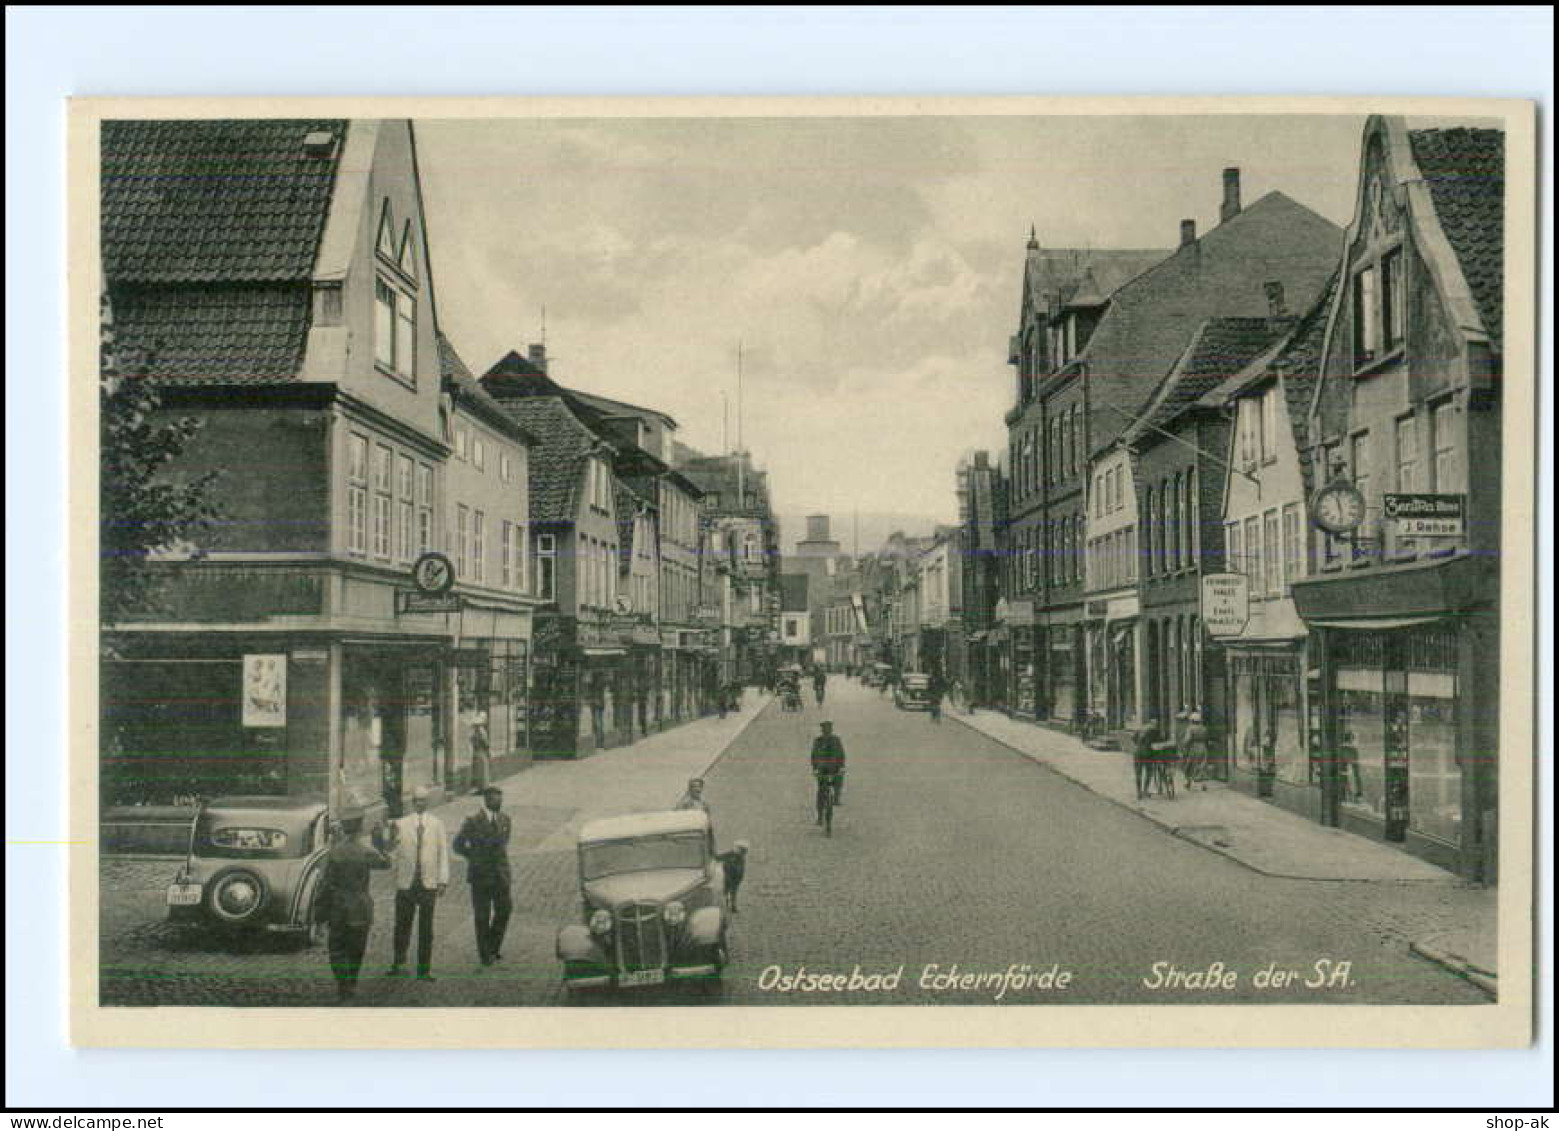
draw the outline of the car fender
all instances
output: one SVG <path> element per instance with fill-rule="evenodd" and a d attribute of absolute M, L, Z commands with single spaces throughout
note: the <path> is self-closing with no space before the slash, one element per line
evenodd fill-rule
<path fill-rule="evenodd" d="M 572 961 L 604 961 L 605 955 L 586 926 L 579 924 L 569 924 L 558 931 L 556 943 L 556 953 L 559 960 L 567 962 Z"/>
<path fill-rule="evenodd" d="M 711 906 L 697 909 L 690 914 L 687 924 L 687 935 L 692 942 L 698 945 L 712 945 L 720 941 L 723 925 L 723 913 L 719 907 Z"/>

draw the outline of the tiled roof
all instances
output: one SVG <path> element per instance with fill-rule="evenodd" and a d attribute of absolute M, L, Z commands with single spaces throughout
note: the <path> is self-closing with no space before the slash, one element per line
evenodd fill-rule
<path fill-rule="evenodd" d="M 1237 373 L 1276 339 L 1293 326 L 1293 319 L 1282 319 L 1275 325 L 1266 318 L 1250 317 L 1218 317 L 1205 321 L 1174 369 L 1166 376 L 1143 415 L 1143 420 L 1150 425 L 1164 426 L 1233 374 Z M 1153 434 L 1148 429 L 1139 429 L 1150 438 Z"/>
<path fill-rule="evenodd" d="M 539 396 L 509 399 L 499 396 L 498 400 L 505 414 L 518 423 L 535 441 L 529 453 L 531 521 L 569 524 L 575 517 L 575 495 L 587 454 L 597 445 L 597 439 L 573 415 L 560 398 Z"/>
<path fill-rule="evenodd" d="M 1263 286 L 1271 280 L 1283 283 L 1289 305 L 1309 307 L 1341 259 L 1343 230 L 1280 192 L 1273 191 L 1118 289 L 1080 355 L 1085 360 L 1100 401 L 1135 416 L 1183 354 L 1203 323 L 1214 317 L 1265 317 L 1268 306 Z M 1117 423 L 1093 439 L 1095 450 L 1112 442 L 1122 429 Z"/>
<path fill-rule="evenodd" d="M 311 295 L 308 286 L 300 284 L 259 285 L 187 287 L 116 287 L 111 290 L 117 344 L 126 358 L 144 357 L 144 375 L 156 381 L 216 384 L 263 384 L 297 379 L 310 323 Z"/>
<path fill-rule="evenodd" d="M 296 281 L 310 278 L 329 206 L 346 123 L 340 120 L 249 119 L 185 121 L 105 121 L 102 128 L 102 259 L 109 283 L 222 283 Z M 306 136 L 329 132 L 337 139 L 326 155 L 314 157 L 304 150 Z"/>
<path fill-rule="evenodd" d="M 528 444 L 534 444 L 536 439 L 505 411 L 503 404 L 490 394 L 473 375 L 460 356 L 452 343 L 442 331 L 437 331 L 441 375 L 447 386 L 452 387 L 455 393 L 489 415 L 502 419 L 519 439 Z"/>
<path fill-rule="evenodd" d="M 1030 252 L 1025 265 L 1025 292 L 1029 303 L 1038 314 L 1047 313 L 1046 295 L 1053 294 L 1064 303 L 1079 298 L 1105 298 L 1129 281 L 1163 260 L 1171 253 L 1168 249 L 1038 249 Z M 1093 295 L 1084 295 L 1083 291 L 1092 291 Z"/>
<path fill-rule="evenodd" d="M 656 417 L 676 427 L 676 421 L 668 414 L 661 411 L 632 404 L 599 395 L 587 393 L 575 389 L 570 391 L 572 396 L 594 409 L 608 416 L 619 416 L 624 415 L 641 416 L 648 415 Z"/>
<path fill-rule="evenodd" d="M 1408 131 L 1414 158 L 1428 186 L 1441 225 L 1458 259 L 1491 340 L 1497 347 L 1502 342 L 1504 135 L 1498 130 L 1459 128 Z"/>

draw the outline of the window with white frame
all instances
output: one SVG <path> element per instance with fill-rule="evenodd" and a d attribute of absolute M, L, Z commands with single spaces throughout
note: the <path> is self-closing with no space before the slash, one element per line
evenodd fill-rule
<path fill-rule="evenodd" d="M 376 445 L 374 471 L 373 553 L 378 558 L 389 559 L 391 555 L 392 473 L 394 454 L 387 445 Z"/>
<path fill-rule="evenodd" d="M 1459 476 L 1457 464 L 1456 412 L 1454 402 L 1448 399 L 1433 405 L 1430 416 L 1431 442 L 1433 449 L 1433 481 L 1431 488 L 1435 492 L 1450 494 L 1459 492 L 1463 485 Z"/>
<path fill-rule="evenodd" d="M 364 435 L 351 433 L 348 440 L 348 474 L 347 478 L 348 530 L 348 553 L 362 555 L 366 553 L 367 538 L 368 482 L 368 457 L 369 441 Z"/>
<path fill-rule="evenodd" d="M 1368 266 L 1356 272 L 1353 282 L 1353 341 L 1356 366 L 1361 366 L 1373 361 L 1380 356 L 1382 345 L 1380 335 L 1380 318 L 1377 274 L 1374 266 Z"/>
<path fill-rule="evenodd" d="M 417 472 L 416 502 L 417 506 L 417 547 L 419 554 L 433 551 L 433 470 L 430 465 L 418 463 Z"/>
<path fill-rule="evenodd" d="M 1264 572 L 1263 592 L 1270 597 L 1280 596 L 1282 589 L 1282 552 L 1280 546 L 1280 523 L 1278 509 L 1268 509 L 1263 516 L 1263 528 L 1262 541 Z"/>
<path fill-rule="evenodd" d="M 1405 336 L 1405 293 L 1402 251 L 1400 247 L 1383 255 L 1380 261 L 1382 314 L 1383 347 L 1388 352 L 1395 349 L 1403 343 Z"/>
<path fill-rule="evenodd" d="M 1260 591 L 1263 576 L 1262 549 L 1260 539 L 1260 523 L 1257 517 L 1252 516 L 1245 520 L 1243 534 L 1246 567 L 1243 572 L 1251 579 L 1249 587 L 1253 595 Z"/>
<path fill-rule="evenodd" d="M 464 504 L 458 504 L 456 516 L 457 520 L 455 536 L 453 540 L 456 556 L 455 564 L 456 576 L 463 579 L 468 575 L 468 564 L 469 508 Z"/>
<path fill-rule="evenodd" d="M 513 584 L 514 546 L 514 525 L 508 519 L 501 520 L 500 535 L 500 566 L 499 585 L 504 588 L 511 588 Z"/>
<path fill-rule="evenodd" d="M 400 562 L 410 562 L 415 555 L 415 544 L 416 528 L 414 516 L 415 463 L 409 455 L 399 455 L 397 462 L 397 555 Z"/>
<path fill-rule="evenodd" d="M 1297 504 L 1289 503 L 1282 508 L 1283 561 L 1284 565 L 1282 582 L 1284 595 L 1291 593 L 1293 584 L 1302 578 L 1302 547 L 1299 508 Z"/>
<path fill-rule="evenodd" d="M 1350 460 L 1354 487 L 1365 501 L 1366 519 L 1355 532 L 1352 548 L 1354 562 L 1368 561 L 1370 554 L 1368 536 L 1373 529 L 1373 524 L 1368 516 L 1373 508 L 1371 496 L 1372 465 L 1368 431 L 1362 431 L 1351 438 L 1351 456 Z"/>
<path fill-rule="evenodd" d="M 470 457 L 470 432 L 467 426 L 462 422 L 457 421 L 454 428 L 455 440 L 455 456 L 462 461 L 468 461 Z"/>
<path fill-rule="evenodd" d="M 1419 451 L 1417 417 L 1411 413 L 1397 419 L 1395 423 L 1396 435 L 1397 491 L 1404 493 L 1416 493 L 1419 489 Z"/>
<path fill-rule="evenodd" d="M 1270 463 L 1276 459 L 1276 445 L 1278 400 L 1273 390 L 1269 389 L 1259 396 L 1259 447 L 1258 458 L 1263 463 Z"/>
<path fill-rule="evenodd" d="M 482 436 L 478 433 L 473 432 L 471 452 L 473 465 L 476 470 L 485 471 L 485 445 Z"/>
<path fill-rule="evenodd" d="M 499 476 L 501 481 L 506 483 L 512 481 L 513 474 L 512 457 L 508 451 L 500 451 L 499 460 Z"/>
<path fill-rule="evenodd" d="M 408 381 L 415 380 L 415 345 L 416 301 L 406 285 L 381 272 L 376 278 L 375 293 L 375 359 L 380 368 Z"/>
<path fill-rule="evenodd" d="M 1241 534 L 1242 530 L 1240 522 L 1234 521 L 1225 523 L 1226 568 L 1229 573 L 1244 574 L 1246 569 L 1243 553 L 1243 546 Z"/>
<path fill-rule="evenodd" d="M 473 512 L 472 543 L 472 565 L 473 579 L 478 582 L 483 582 L 485 578 L 485 515 L 483 511 L 478 509 Z"/>
<path fill-rule="evenodd" d="M 555 599 L 556 566 L 556 536 L 551 534 L 541 534 L 536 537 L 537 574 L 536 596 L 541 600 L 550 601 Z"/>

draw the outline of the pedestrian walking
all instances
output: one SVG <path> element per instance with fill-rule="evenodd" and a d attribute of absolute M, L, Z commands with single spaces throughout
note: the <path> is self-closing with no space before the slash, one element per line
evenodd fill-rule
<path fill-rule="evenodd" d="M 927 682 L 927 698 L 929 719 L 935 724 L 939 724 L 941 720 L 941 704 L 944 693 L 944 685 L 940 673 L 933 672 Z"/>
<path fill-rule="evenodd" d="M 725 853 L 718 854 L 716 858 L 721 864 L 724 874 L 726 896 L 731 914 L 738 914 L 738 895 L 745 873 L 745 864 L 750 845 L 745 841 L 739 840 L 734 843 L 733 850 Z"/>
<path fill-rule="evenodd" d="M 417 979 L 432 982 L 431 966 L 434 937 L 434 917 L 438 899 L 448 886 L 450 867 L 446 830 L 439 818 L 427 812 L 431 791 L 424 785 L 413 792 L 413 812 L 390 824 L 390 844 L 394 861 L 397 887 L 395 906 L 394 959 L 388 974 L 396 976 L 404 975 L 412 928 L 416 924 L 418 937 Z"/>
<path fill-rule="evenodd" d="M 1144 800 L 1148 797 L 1155 773 L 1155 747 L 1158 735 L 1157 719 L 1149 717 L 1135 735 L 1133 750 L 1133 765 L 1137 800 Z"/>
<path fill-rule="evenodd" d="M 373 847 L 364 833 L 364 815 L 360 809 L 344 811 L 338 818 L 338 836 L 325 855 L 321 883 L 319 916 L 327 926 L 329 963 L 336 982 L 338 1000 L 344 1004 L 354 998 L 373 919 L 374 907 L 370 890 L 371 870 L 391 868 L 391 860 Z"/>
<path fill-rule="evenodd" d="M 473 775 L 473 794 L 480 795 L 491 780 L 490 742 L 488 732 L 488 719 L 486 711 L 476 707 L 470 713 L 468 723 L 468 738 L 471 751 Z"/>
<path fill-rule="evenodd" d="M 453 843 L 453 851 L 467 860 L 467 878 L 470 889 L 478 954 L 483 966 L 502 960 L 501 948 L 512 911 L 511 887 L 512 883 L 508 848 L 512 827 L 510 817 L 502 812 L 503 790 L 496 786 L 488 786 L 483 792 L 483 808 L 464 821 Z"/>
<path fill-rule="evenodd" d="M 1209 771 L 1209 734 L 1199 711 L 1190 711 L 1181 744 L 1181 748 L 1187 789 L 1191 789 L 1193 783 L 1199 783 L 1202 790 L 1206 790 L 1206 777 Z"/>

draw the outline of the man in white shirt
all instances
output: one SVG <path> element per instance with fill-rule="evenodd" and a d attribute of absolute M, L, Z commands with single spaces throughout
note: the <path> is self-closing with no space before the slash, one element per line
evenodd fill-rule
<path fill-rule="evenodd" d="M 450 868 L 448 841 L 443 824 L 437 817 L 426 812 L 430 796 L 428 787 L 418 787 L 413 794 L 413 812 L 392 822 L 389 846 L 393 854 L 397 890 L 395 905 L 394 962 L 388 973 L 392 976 L 404 975 L 413 921 L 418 923 L 417 979 L 432 982 L 433 922 L 438 898 L 449 884 Z"/>

